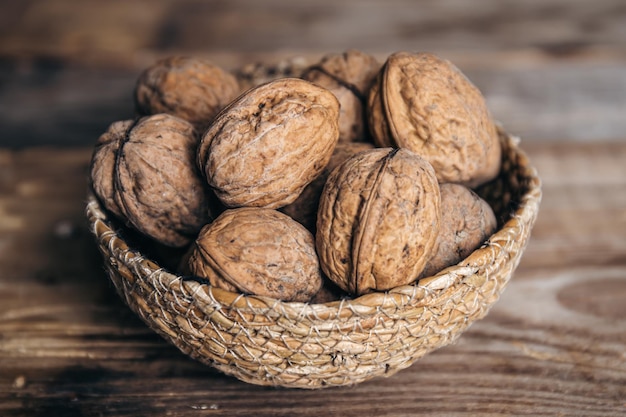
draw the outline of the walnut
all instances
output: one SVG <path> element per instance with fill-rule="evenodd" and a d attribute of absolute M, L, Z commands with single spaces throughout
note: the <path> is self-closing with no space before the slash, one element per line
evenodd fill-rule
<path fill-rule="evenodd" d="M 279 78 L 285 78 L 300 77 L 303 71 L 307 66 L 306 58 L 301 57 L 294 57 L 292 58 L 284 59 L 278 62 L 270 64 L 260 62 L 250 63 L 236 70 L 235 75 L 239 83 L 241 90 L 245 91 L 249 89 Z"/>
<path fill-rule="evenodd" d="M 295 78 L 284 78 L 267 83 L 248 91 L 228 106 L 207 130 L 202 138 L 198 152 L 198 164 L 209 184 L 223 203 L 228 207 L 252 206 L 257 207 L 278 208 L 294 201 L 308 183 L 317 177 L 329 161 L 338 139 L 338 125 L 339 103 L 332 93 L 307 81 Z"/>
<path fill-rule="evenodd" d="M 492 120 L 483 97 L 479 90 L 452 64 L 431 54 L 398 52 L 388 58 L 371 89 L 368 99 L 369 124 L 375 143 L 379 146 L 396 146 L 410 149 L 426 158 L 433 166 L 440 182 L 452 182 L 474 187 L 494 178 L 499 172 L 501 150 L 496 128 Z"/>
<path fill-rule="evenodd" d="M 217 113 L 239 94 L 238 82 L 234 76 L 208 61 L 189 57 L 174 56 L 158 61 L 143 72 L 137 82 L 134 95 L 137 115 L 148 115 L 160 113 L 168 113 L 184 119 L 192 123 L 201 131 L 210 123 Z"/>
<path fill-rule="evenodd" d="M 497 221 L 494 213 L 488 203 L 467 187 L 457 184 L 440 184 L 441 204 L 441 225 L 437 240 L 437 248 L 422 274 L 423 277 L 430 276 L 449 266 L 456 264 L 468 256 L 490 236 L 494 233 L 497 227 Z"/>
<path fill-rule="evenodd" d="M 361 294 L 376 290 L 385 290 L 413 282 L 418 278 L 434 249 L 440 221 L 440 196 L 438 183 L 432 166 L 424 159 L 407 149 L 382 148 L 359 153 L 346 161 L 331 173 L 321 196 L 317 222 L 316 243 L 322 269 L 327 276 L 345 291 L 354 294 Z"/>
<path fill-rule="evenodd" d="M 318 259 L 316 254 L 313 235 L 302 226 L 284 214 L 272 209 L 245 207 L 227 210 L 210 224 L 203 228 L 195 242 L 191 247 L 183 272 L 206 278 L 214 286 L 231 291 L 270 297 L 286 301 L 309 301 L 322 287 L 322 277 Z"/>
<path fill-rule="evenodd" d="M 331 172 L 338 166 L 346 160 L 360 152 L 372 149 L 374 148 L 373 144 L 365 142 L 339 142 L 330 158 L 329 162 L 320 175 L 307 185 L 302 192 L 294 202 L 286 206 L 281 208 L 281 211 L 288 215 L 303 225 L 314 234 L 317 216 L 317 211 L 321 194 L 325 183 Z"/>
<path fill-rule="evenodd" d="M 167 114 L 160 114 L 131 121 L 114 122 L 97 141 L 92 158 L 90 172 L 92 188 L 107 209 L 137 230 L 163 244 L 175 247 L 187 245 L 197 234 L 201 227 L 210 220 L 208 191 L 195 165 L 195 151 L 198 141 L 193 126 L 184 120 Z"/>
<path fill-rule="evenodd" d="M 367 128 L 365 117 L 365 104 L 368 91 L 381 66 L 374 57 L 357 50 L 349 50 L 341 54 L 329 54 L 323 57 L 320 62 L 307 68 L 303 73 L 302 78 L 315 83 L 331 91 L 338 99 L 340 103 L 339 127 L 340 135 L 340 141 L 362 141 L 366 139 Z"/>

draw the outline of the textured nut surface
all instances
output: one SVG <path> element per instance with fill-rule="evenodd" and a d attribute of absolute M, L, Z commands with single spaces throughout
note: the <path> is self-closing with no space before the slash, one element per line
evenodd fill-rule
<path fill-rule="evenodd" d="M 311 232 L 315 233 L 315 225 L 317 217 L 317 211 L 321 194 L 326 181 L 331 172 L 338 166 L 346 160 L 360 152 L 375 148 L 373 144 L 365 142 L 339 142 L 336 147 L 327 165 L 322 172 L 311 183 L 306 186 L 302 192 L 294 202 L 282 208 L 281 211 L 287 214 L 295 220 L 304 225 Z"/>
<path fill-rule="evenodd" d="M 184 120 L 166 113 L 142 118 L 136 121 L 115 122 L 97 141 L 92 158 L 91 169 L 92 188 L 106 208 L 144 234 L 168 246 L 184 246 L 192 240 L 204 224 L 210 221 L 207 190 L 194 164 L 197 139 L 193 126 Z"/>
<path fill-rule="evenodd" d="M 341 54 L 329 54 L 324 56 L 319 63 L 308 67 L 303 73 L 302 78 L 326 88 L 336 96 L 340 103 L 339 127 L 340 141 L 360 141 L 365 140 L 367 131 L 365 117 L 365 105 L 367 93 L 381 66 L 376 59 L 372 56 L 357 50 L 349 50 Z"/>
<path fill-rule="evenodd" d="M 353 294 L 361 294 L 375 290 L 385 290 L 412 282 L 419 276 L 433 251 L 440 219 L 440 200 L 439 187 L 432 167 L 421 157 L 406 149 L 383 148 L 362 152 L 346 161 L 330 174 L 321 197 L 317 223 L 316 244 L 323 272 L 341 288 Z"/>
<path fill-rule="evenodd" d="M 205 132 L 198 150 L 198 165 L 203 172 L 209 184 L 223 203 L 228 207 L 253 206 L 258 207 L 277 208 L 293 202 L 301 192 L 326 166 L 338 141 L 338 121 L 339 105 L 334 95 L 327 90 L 306 81 L 294 78 L 286 78 L 273 81 L 250 90 L 228 106 Z"/>
<path fill-rule="evenodd" d="M 433 166 L 440 182 L 454 182 L 474 187 L 495 177 L 499 171 L 501 151 L 496 129 L 481 92 L 452 64 L 431 54 L 399 52 L 389 57 L 372 87 L 368 98 L 369 124 L 372 135 L 379 146 L 396 146 L 410 149 L 427 159 Z"/>
<path fill-rule="evenodd" d="M 296 57 L 287 58 L 274 63 L 268 63 L 260 62 L 250 63 L 236 70 L 235 74 L 242 92 L 265 83 L 281 78 L 285 78 L 300 77 L 303 71 L 308 65 L 305 58 L 296 56 Z"/>
<path fill-rule="evenodd" d="M 437 248 L 422 274 L 424 277 L 433 275 L 447 267 L 456 264 L 468 256 L 497 230 L 497 221 L 494 213 L 488 203 L 467 187 L 457 184 L 440 184 L 441 202 L 441 209 L 442 213 L 440 230 L 437 240 Z"/>
<path fill-rule="evenodd" d="M 153 65 L 147 68 L 140 76 L 135 87 L 135 102 L 136 110 L 139 115 L 148 115 L 160 113 L 169 113 L 189 121 L 200 129 L 204 129 L 208 125 L 218 112 L 239 94 L 238 82 L 234 76 L 208 61 L 189 57 L 174 56 L 158 61 Z"/>
<path fill-rule="evenodd" d="M 226 210 L 211 224 L 203 228 L 191 249 L 187 261 L 187 268 L 190 273 L 208 279 L 212 285 L 231 291 L 270 297 L 286 301 L 309 301 L 322 287 L 322 276 L 315 250 L 313 235 L 303 227 L 283 213 L 270 209 L 246 207 Z"/>
<path fill-rule="evenodd" d="M 133 124 L 132 120 L 121 121 L 113 122 L 103 134 L 98 139 L 93 151 L 90 169 L 90 176 L 91 186 L 95 193 L 106 208 L 119 218 L 124 217 L 123 208 L 119 207 L 117 203 L 116 190 L 116 163 L 120 146 L 126 139 L 128 133 Z"/>

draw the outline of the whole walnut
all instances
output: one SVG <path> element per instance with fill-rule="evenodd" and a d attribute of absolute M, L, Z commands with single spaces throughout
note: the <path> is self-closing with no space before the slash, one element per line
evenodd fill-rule
<path fill-rule="evenodd" d="M 319 63 L 311 66 L 304 70 L 302 78 L 328 89 L 337 97 L 340 103 L 339 128 L 340 134 L 339 141 L 362 141 L 366 139 L 367 127 L 365 115 L 365 108 L 366 98 L 370 87 L 381 67 L 380 63 L 372 56 L 357 50 L 352 49 L 340 54 L 329 54 L 324 56 Z"/>
<path fill-rule="evenodd" d="M 161 60 L 144 70 L 137 81 L 134 94 L 136 111 L 138 115 L 148 115 L 162 113 L 168 113 L 184 119 L 192 123 L 201 131 L 212 121 L 216 114 L 239 94 L 239 86 L 235 77 L 211 62 L 197 58 L 177 56 L 173 56 Z"/>
<path fill-rule="evenodd" d="M 424 277 L 433 275 L 447 267 L 456 264 L 468 256 L 481 245 L 496 231 L 497 221 L 494 213 L 489 204 L 470 189 L 462 185 L 449 183 L 440 185 L 441 203 L 441 225 L 437 240 L 437 249 L 421 275 Z"/>
<path fill-rule="evenodd" d="M 285 301 L 308 301 L 322 288 L 322 277 L 318 259 L 316 254 L 313 235 L 302 226 L 284 214 L 272 209 L 246 207 L 226 210 L 210 224 L 203 228 L 191 249 L 181 271 L 208 279 L 211 285 L 230 291 L 271 297 Z"/>
<path fill-rule="evenodd" d="M 379 148 L 360 153 L 347 160 L 330 174 L 321 196 L 317 222 L 316 245 L 322 269 L 329 278 L 344 290 L 357 295 L 376 290 L 387 290 L 397 286 L 411 283 L 417 279 L 434 250 L 440 221 L 440 196 L 438 183 L 433 168 L 425 159 L 406 149 Z"/>
<path fill-rule="evenodd" d="M 210 221 L 208 190 L 195 165 L 195 152 L 198 141 L 193 125 L 184 120 L 165 113 L 142 118 L 135 121 L 130 120 L 113 123 L 97 141 L 92 158 L 90 171 L 91 183 L 94 192 L 106 208 L 135 229 L 161 243 L 173 247 L 185 246 L 195 237 L 203 225 Z"/>
<path fill-rule="evenodd" d="M 228 208 L 244 206 L 278 208 L 293 202 L 307 185 L 320 174 L 329 161 L 338 140 L 338 124 L 339 104 L 334 95 L 327 90 L 306 81 L 295 78 L 284 78 L 267 83 L 248 91 L 224 109 L 207 130 L 202 138 L 198 151 L 198 165 L 215 193 Z"/>
<path fill-rule="evenodd" d="M 431 54 L 399 52 L 389 56 L 372 87 L 368 98 L 369 126 L 377 146 L 395 146 L 409 149 L 423 156 L 432 164 L 440 182 L 453 182 L 475 187 L 494 178 L 499 173 L 501 152 L 497 130 L 481 93 L 453 64 Z"/>
<path fill-rule="evenodd" d="M 367 142 L 339 142 L 336 147 L 328 163 L 322 172 L 310 183 L 305 188 L 294 202 L 283 207 L 280 210 L 302 224 L 313 233 L 315 233 L 315 224 L 317 220 L 317 213 L 320 197 L 326 181 L 331 172 L 338 166 L 346 160 L 360 152 L 373 149 L 374 145 Z"/>

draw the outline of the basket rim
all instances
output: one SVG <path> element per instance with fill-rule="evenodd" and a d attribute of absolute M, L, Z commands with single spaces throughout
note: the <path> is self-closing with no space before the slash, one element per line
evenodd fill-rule
<path fill-rule="evenodd" d="M 507 251 L 507 247 L 519 234 L 528 233 L 524 229 L 532 226 L 537 214 L 542 196 L 541 181 L 536 169 L 532 166 L 525 152 L 519 148 L 520 138 L 511 135 L 498 126 L 499 133 L 513 154 L 526 182 L 526 190 L 520 196 L 515 210 L 496 232 L 488 239 L 486 243 L 457 264 L 444 269 L 433 276 L 420 279 L 413 283 L 396 287 L 383 292 L 374 292 L 350 298 L 321 303 L 283 301 L 269 297 L 233 292 L 212 286 L 207 283 L 177 274 L 162 267 L 153 260 L 146 257 L 137 249 L 131 248 L 113 227 L 106 211 L 91 189 L 87 191 L 86 214 L 92 230 L 97 239 L 108 247 L 112 256 L 111 262 L 117 262 L 130 266 L 132 270 L 144 276 L 158 275 L 161 285 L 169 286 L 178 281 L 181 291 L 193 296 L 203 298 L 209 304 L 227 306 L 234 309 L 275 310 L 297 316 L 340 317 L 342 310 L 348 310 L 352 313 L 362 314 L 372 310 L 379 312 L 389 309 L 396 311 L 401 307 L 411 304 L 416 306 L 428 304 L 428 299 L 437 296 L 465 278 L 473 276 L 478 270 L 492 266 L 494 260 L 502 258 L 501 253 Z"/>

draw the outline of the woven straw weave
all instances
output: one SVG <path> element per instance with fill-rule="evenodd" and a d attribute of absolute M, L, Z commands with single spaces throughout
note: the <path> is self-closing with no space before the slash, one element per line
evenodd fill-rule
<path fill-rule="evenodd" d="M 485 244 L 460 263 L 414 285 L 402 286 L 384 293 L 373 293 L 353 299 L 320 304 L 283 302 L 268 298 L 233 293 L 212 287 L 201 280 L 172 274 L 127 245 L 95 197 L 89 196 L 87 215 L 110 277 L 122 298 L 150 327 L 188 355 L 242 380 L 255 384 L 307 388 L 350 385 L 379 376 L 388 376 L 409 366 L 422 356 L 453 341 L 473 322 L 483 317 L 498 298 L 518 264 L 536 217 L 541 197 L 540 180 L 524 153 L 518 147 L 517 140 L 502 132 L 503 166 L 499 177 L 479 191 L 491 204 L 500 220 L 500 228 Z"/>

